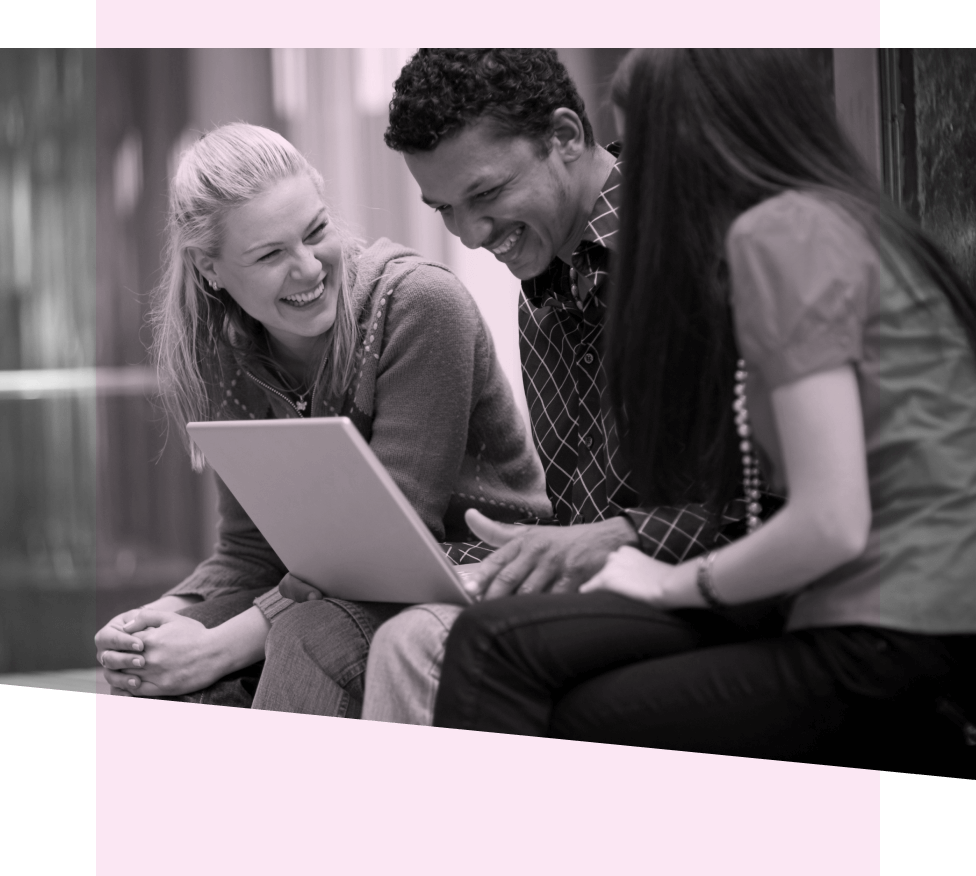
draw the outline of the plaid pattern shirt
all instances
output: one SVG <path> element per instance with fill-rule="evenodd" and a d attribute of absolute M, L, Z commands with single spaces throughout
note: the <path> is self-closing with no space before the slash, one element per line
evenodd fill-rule
<path fill-rule="evenodd" d="M 618 228 L 623 188 L 619 143 L 607 147 L 617 159 L 589 216 L 582 239 L 567 265 L 556 257 L 541 275 L 523 282 L 519 308 L 520 348 L 523 378 L 535 443 L 540 455 L 555 516 L 554 520 L 533 522 L 566 525 L 596 522 L 626 514 L 638 534 L 641 551 L 675 564 L 730 540 L 724 525 L 737 523 L 738 517 L 726 517 L 719 532 L 702 506 L 638 508 L 638 495 L 628 482 L 629 468 L 622 453 L 603 368 L 602 339 L 606 314 L 605 291 Z M 483 544 L 453 544 L 447 553 L 456 562 L 476 562 L 491 552 Z"/>

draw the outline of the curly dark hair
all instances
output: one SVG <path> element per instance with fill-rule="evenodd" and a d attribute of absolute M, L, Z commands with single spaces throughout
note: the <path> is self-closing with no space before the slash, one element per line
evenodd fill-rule
<path fill-rule="evenodd" d="M 525 137 L 537 143 L 543 156 L 551 150 L 552 113 L 561 106 L 573 110 L 582 121 L 586 146 L 594 146 L 593 132 L 578 91 L 553 49 L 420 49 L 401 71 L 390 106 L 389 127 L 384 136 L 387 146 L 399 152 L 410 153 L 429 151 L 468 125 L 484 117 L 492 119 L 500 133 Z"/>

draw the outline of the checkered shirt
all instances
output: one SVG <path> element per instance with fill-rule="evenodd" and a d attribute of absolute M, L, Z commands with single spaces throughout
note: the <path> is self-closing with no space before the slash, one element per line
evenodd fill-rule
<path fill-rule="evenodd" d="M 638 495 L 629 482 L 629 468 L 622 453 L 603 368 L 602 339 L 606 314 L 605 296 L 611 255 L 615 247 L 622 193 L 622 175 L 618 143 L 608 147 L 617 160 L 591 212 L 583 236 L 568 265 L 556 258 L 544 273 L 522 283 L 519 318 L 523 379 L 535 440 L 546 475 L 548 491 L 559 525 L 590 523 L 624 514 L 633 522 L 643 551 L 673 564 L 694 556 L 727 539 L 714 529 L 708 513 L 700 506 L 637 508 Z"/>
<path fill-rule="evenodd" d="M 743 530 L 744 507 L 735 502 L 718 529 L 702 506 L 637 508 L 638 495 L 629 483 L 629 468 L 622 453 L 603 368 L 602 338 L 606 313 L 605 296 L 611 256 L 619 226 L 619 209 L 623 194 L 619 143 L 607 147 L 617 159 L 589 216 L 584 234 L 568 265 L 556 257 L 541 275 L 523 282 L 519 308 L 520 344 L 523 379 L 535 442 L 545 471 L 548 493 L 554 507 L 554 520 L 524 522 L 566 525 L 596 522 L 624 514 L 633 523 L 643 552 L 670 563 L 678 563 L 731 540 Z M 448 551 L 449 558 L 459 563 L 476 562 L 491 552 L 483 543 L 454 543 Z"/>

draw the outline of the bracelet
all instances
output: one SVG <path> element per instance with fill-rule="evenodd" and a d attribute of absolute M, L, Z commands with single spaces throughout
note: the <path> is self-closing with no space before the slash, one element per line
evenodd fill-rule
<path fill-rule="evenodd" d="M 712 551 L 702 557 L 697 570 L 696 583 L 699 591 L 707 606 L 713 610 L 721 612 L 727 605 L 717 596 L 711 571 L 715 556 L 715 551 Z"/>

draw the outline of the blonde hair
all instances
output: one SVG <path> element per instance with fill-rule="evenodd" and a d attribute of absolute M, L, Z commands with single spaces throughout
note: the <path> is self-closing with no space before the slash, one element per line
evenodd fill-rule
<path fill-rule="evenodd" d="M 152 354 L 157 368 L 163 405 L 178 428 L 195 470 L 203 470 L 204 457 L 188 438 L 185 427 L 188 422 L 211 419 L 215 412 L 213 387 L 219 382 L 219 355 L 224 348 L 274 364 L 262 325 L 241 309 L 225 290 L 212 290 L 194 264 L 189 250 L 195 247 L 211 258 L 219 257 L 223 241 L 223 221 L 229 210 L 243 205 L 279 181 L 305 173 L 323 195 L 322 177 L 287 139 L 266 128 L 240 123 L 215 128 L 183 152 L 170 188 L 166 246 L 162 281 L 157 289 L 151 320 L 153 328 Z M 354 355 L 360 334 L 350 294 L 355 280 L 355 268 L 364 244 L 329 217 L 340 238 L 343 265 L 337 307 L 326 366 L 317 377 L 315 385 L 334 395 L 343 392 L 351 381 L 355 366 Z"/>

